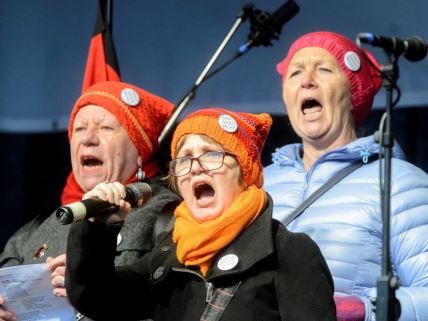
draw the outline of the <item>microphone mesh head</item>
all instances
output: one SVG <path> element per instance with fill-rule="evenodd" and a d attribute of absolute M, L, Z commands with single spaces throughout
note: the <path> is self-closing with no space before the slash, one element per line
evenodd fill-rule
<path fill-rule="evenodd" d="M 404 54 L 405 58 L 412 62 L 416 62 L 424 59 L 427 55 L 428 49 L 427 45 L 421 37 L 417 36 L 412 36 L 406 40 L 407 47 Z"/>
<path fill-rule="evenodd" d="M 147 201 L 151 198 L 152 194 L 152 190 L 150 186 L 146 183 L 142 182 L 135 182 L 137 183 L 133 183 L 126 186 L 126 196 L 125 200 L 129 202 L 133 208 L 138 205 L 139 200 L 142 200 L 142 204 L 143 203 Z"/>

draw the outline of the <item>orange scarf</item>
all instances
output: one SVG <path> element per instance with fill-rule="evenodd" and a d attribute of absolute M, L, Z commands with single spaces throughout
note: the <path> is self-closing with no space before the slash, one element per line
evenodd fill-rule
<path fill-rule="evenodd" d="M 250 224 L 261 214 L 267 201 L 266 191 L 253 185 L 241 193 L 228 209 L 216 218 L 202 223 L 195 220 L 183 202 L 177 207 L 174 213 L 176 217 L 173 234 L 173 240 L 177 247 L 177 255 L 179 262 L 187 266 L 199 266 L 201 273 L 205 276 L 212 262 L 213 257 L 222 249 L 229 244 Z"/>

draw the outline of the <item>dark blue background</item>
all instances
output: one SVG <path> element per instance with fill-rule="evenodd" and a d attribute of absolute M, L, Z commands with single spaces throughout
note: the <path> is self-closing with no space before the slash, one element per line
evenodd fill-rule
<path fill-rule="evenodd" d="M 93 28 L 97 7 L 97 0 L 38 0 L 1 0 L 0 5 L 0 71 L 0 130 L 12 132 L 44 132 L 65 128 L 73 101 L 79 96 L 89 41 Z M 237 0 L 173 1 L 115 0 L 113 9 L 113 33 L 122 74 L 123 80 L 143 87 L 174 102 L 178 101 L 196 79 L 234 22 L 237 14 L 247 1 Z M 333 30 L 354 39 L 358 33 L 365 31 L 404 38 L 416 34 L 428 39 L 428 27 L 425 22 L 428 11 L 428 2 L 423 0 L 400 1 L 396 0 L 331 0 L 327 1 L 311 0 L 297 1 L 301 8 L 300 13 L 284 27 L 280 40 L 269 48 L 256 48 L 202 86 L 190 107 L 218 105 L 234 109 L 253 111 L 265 111 L 281 114 L 283 110 L 280 91 L 280 80 L 275 71 L 276 63 L 282 59 L 292 40 L 304 33 L 316 30 Z M 403 94 L 400 106 L 425 106 L 428 99 L 428 59 L 417 64 L 408 62 L 403 59 L 400 64 L 401 73 L 400 84 Z M 249 30 L 249 22 L 244 22 L 221 57 L 224 61 L 245 41 Z M 285 2 L 277 0 L 258 0 L 253 2 L 257 8 L 273 12 Z M 383 61 L 383 51 L 374 47 L 374 53 Z M 384 106 L 384 100 L 379 96 L 375 106 Z"/>

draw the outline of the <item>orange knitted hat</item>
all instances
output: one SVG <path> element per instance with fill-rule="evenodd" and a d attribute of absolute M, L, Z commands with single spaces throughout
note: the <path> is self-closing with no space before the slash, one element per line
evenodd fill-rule
<path fill-rule="evenodd" d="M 165 125 L 172 113 L 174 105 L 166 100 L 135 86 L 123 82 L 111 81 L 97 83 L 89 88 L 79 97 L 74 106 L 71 115 L 68 130 L 69 139 L 71 139 L 74 119 L 79 110 L 87 105 L 91 104 L 99 106 L 104 108 L 114 115 L 127 132 L 129 137 L 137 149 L 144 162 L 150 160 L 158 146 L 158 138 Z"/>
<path fill-rule="evenodd" d="M 235 112 L 220 108 L 210 108 L 199 110 L 190 114 L 181 121 L 177 127 L 174 133 L 171 145 L 171 150 L 172 158 L 176 158 L 176 148 L 179 141 L 184 135 L 191 134 L 202 134 L 213 138 L 227 150 L 235 155 L 239 163 L 244 176 L 244 180 L 249 187 L 254 184 L 258 187 L 262 187 L 263 181 L 262 165 L 260 160 L 263 147 L 266 140 L 272 123 L 272 119 L 268 114 L 264 113 L 258 115 L 254 114 L 239 112 Z"/>

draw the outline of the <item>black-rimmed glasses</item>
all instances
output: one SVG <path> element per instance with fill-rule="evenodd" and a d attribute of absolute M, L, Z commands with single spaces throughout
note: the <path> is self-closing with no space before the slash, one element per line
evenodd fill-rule
<path fill-rule="evenodd" d="M 224 151 L 209 151 L 197 157 L 186 156 L 174 159 L 169 164 L 169 168 L 171 175 L 178 177 L 186 175 L 190 172 L 192 167 L 193 161 L 198 161 L 200 167 L 205 171 L 209 171 L 218 169 L 222 167 L 224 162 L 224 156 L 230 156 L 235 157 L 235 155 Z"/>

